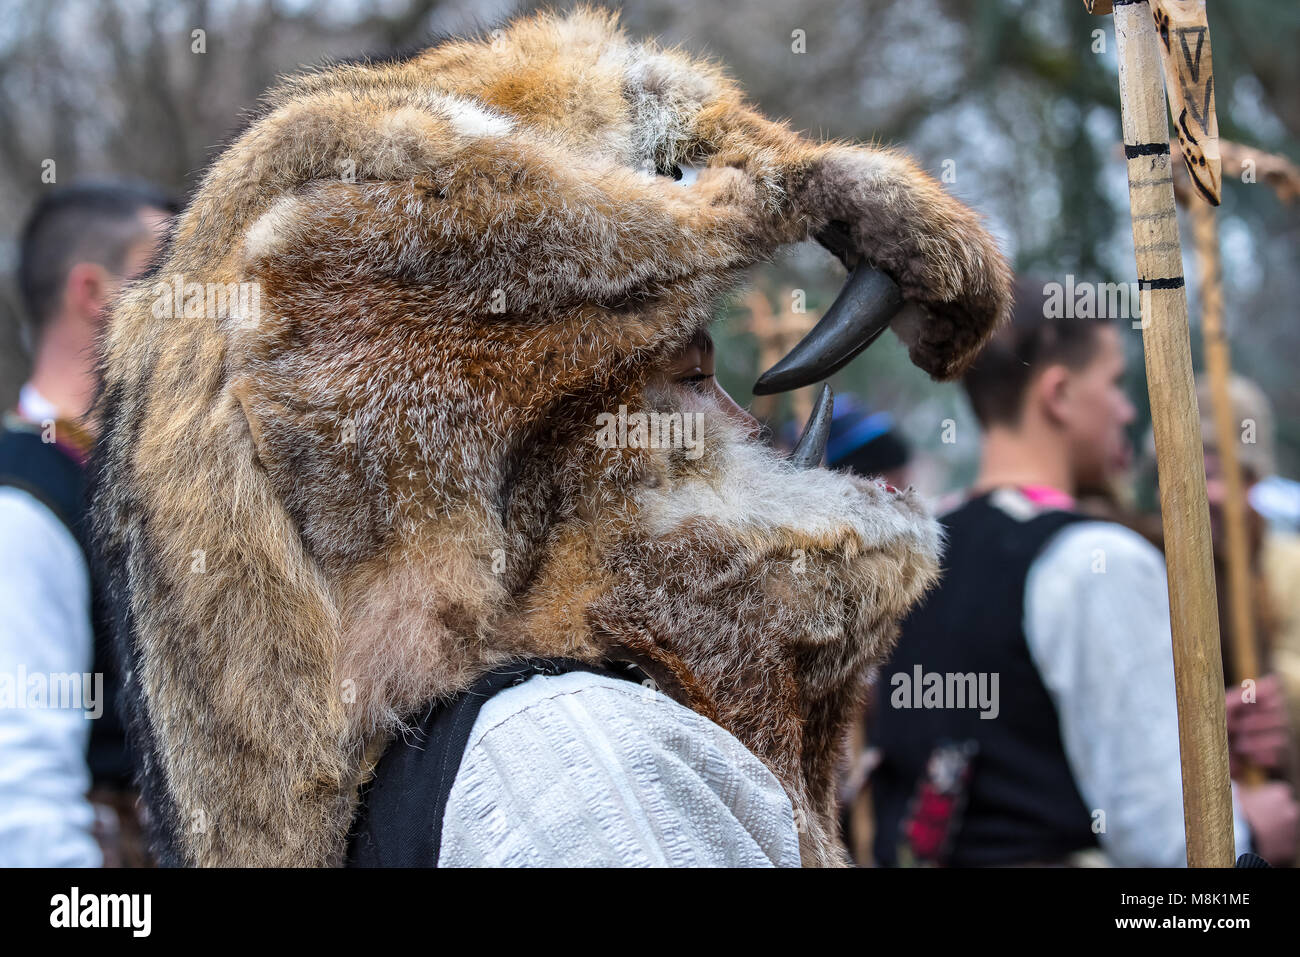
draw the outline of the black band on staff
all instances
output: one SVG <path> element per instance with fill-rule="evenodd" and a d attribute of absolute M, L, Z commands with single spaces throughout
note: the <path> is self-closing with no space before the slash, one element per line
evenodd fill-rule
<path fill-rule="evenodd" d="M 1137 144 L 1125 144 L 1124 149 L 1126 157 L 1130 159 L 1146 155 L 1167 154 L 1171 151 L 1168 142 L 1160 142 Z"/>
<path fill-rule="evenodd" d="M 1184 279 L 1181 275 L 1177 277 L 1156 279 L 1139 279 L 1139 287 L 1155 290 L 1168 289 L 1176 289 L 1184 286 Z"/>
<path fill-rule="evenodd" d="M 1112 0 L 1112 6 L 1117 6 L 1130 5 L 1138 3 L 1146 3 L 1148 0 Z"/>

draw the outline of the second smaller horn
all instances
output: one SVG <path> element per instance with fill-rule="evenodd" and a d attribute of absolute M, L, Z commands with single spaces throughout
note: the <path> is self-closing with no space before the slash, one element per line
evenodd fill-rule
<path fill-rule="evenodd" d="M 833 393 L 828 383 L 823 385 L 802 435 L 790 455 L 790 460 L 799 468 L 817 468 L 821 466 L 825 458 L 833 414 Z"/>

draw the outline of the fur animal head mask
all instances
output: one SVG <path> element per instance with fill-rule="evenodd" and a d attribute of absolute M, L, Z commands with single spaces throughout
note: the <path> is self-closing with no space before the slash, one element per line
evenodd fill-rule
<path fill-rule="evenodd" d="M 650 382 L 653 369 L 708 323 L 719 296 L 782 245 L 818 236 L 849 265 L 869 264 L 889 274 L 916 308 L 895 324 L 916 363 L 941 379 L 961 372 L 1008 308 L 1008 268 L 975 216 L 897 152 L 809 140 L 754 112 L 716 66 L 628 39 L 604 11 L 523 19 L 488 40 L 449 41 L 401 62 L 331 67 L 286 81 L 248 132 L 216 161 L 178 226 L 162 269 L 126 291 L 107 331 L 94 508 L 101 564 L 108 577 L 146 795 L 167 863 L 324 865 L 339 862 L 359 782 L 402 718 L 511 655 L 628 653 L 649 664 L 678 698 L 735 732 L 782 780 L 802 820 L 805 861 L 835 860 L 831 776 L 840 732 L 864 669 L 889 647 L 896 621 L 935 575 L 937 532 L 914 497 L 819 469 L 800 473 L 719 415 L 704 396 Z M 620 409 L 703 415 L 702 450 L 599 441 L 598 418 Z M 840 316 L 833 346 L 851 352 L 872 331 Z M 798 374 L 826 372 L 828 359 L 800 357 Z"/>

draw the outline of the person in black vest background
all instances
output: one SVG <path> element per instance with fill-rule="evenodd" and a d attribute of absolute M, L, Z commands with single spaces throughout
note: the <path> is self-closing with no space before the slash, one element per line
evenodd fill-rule
<path fill-rule="evenodd" d="M 1121 386 L 1126 359 L 1118 325 L 1104 320 L 1048 317 L 1046 285 L 1021 283 L 1013 321 L 999 332 L 963 380 L 982 432 L 981 468 L 963 503 L 943 517 L 947 538 L 941 583 L 903 623 L 896 651 L 879 673 L 873 696 L 870 736 L 881 757 L 870 781 L 876 814 L 874 855 L 879 865 L 1065 865 L 1178 866 L 1186 864 L 1180 762 L 1165 567 L 1158 549 L 1119 523 L 1094 520 L 1076 509 L 1076 497 L 1100 486 L 1127 463 L 1133 408 Z M 1233 798 L 1238 853 L 1252 849 L 1281 863 L 1295 852 L 1295 800 L 1286 785 Z"/>
<path fill-rule="evenodd" d="M 29 323 L 26 329 L 33 355 L 32 371 L 0 433 L 0 866 L 89 866 L 143 863 L 131 785 L 131 767 L 116 703 L 117 672 L 99 616 L 98 586 L 86 554 L 84 469 L 94 430 L 84 419 L 94 398 L 96 344 L 108 302 L 126 280 L 144 272 L 156 253 L 177 205 L 165 193 L 144 184 L 98 183 L 51 190 L 35 205 L 22 233 L 18 281 Z"/>

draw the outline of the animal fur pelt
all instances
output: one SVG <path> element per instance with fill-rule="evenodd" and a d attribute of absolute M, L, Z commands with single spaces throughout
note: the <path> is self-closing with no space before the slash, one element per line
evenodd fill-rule
<path fill-rule="evenodd" d="M 717 66 L 628 39 L 606 11 L 522 19 L 489 39 L 445 42 L 403 61 L 330 67 L 285 81 L 247 132 L 215 162 L 179 223 L 159 271 L 125 290 L 105 335 L 93 508 L 100 563 L 108 576 L 144 790 L 164 864 L 326 866 L 340 863 L 360 781 L 403 720 L 513 655 L 637 656 L 683 701 L 735 733 L 784 783 L 796 808 L 805 863 L 837 863 L 831 780 L 841 732 L 865 669 L 888 650 L 898 618 L 936 576 L 937 528 L 913 495 L 823 470 L 798 472 L 687 388 L 651 386 L 651 371 L 700 329 L 745 269 L 834 222 L 849 224 L 854 254 L 890 272 L 917 308 L 896 326 L 917 365 L 943 379 L 962 371 L 1008 308 L 1008 267 L 977 219 L 899 152 L 810 140 L 754 112 Z M 601 448 L 596 416 L 619 408 L 705 413 L 704 455 L 659 448 Z M 257 298 L 214 310 L 212 289 L 253 282 Z M 688 187 L 663 174 L 687 159 L 705 167 Z"/>

